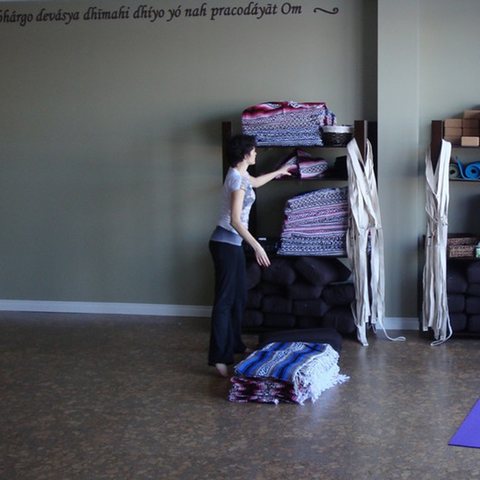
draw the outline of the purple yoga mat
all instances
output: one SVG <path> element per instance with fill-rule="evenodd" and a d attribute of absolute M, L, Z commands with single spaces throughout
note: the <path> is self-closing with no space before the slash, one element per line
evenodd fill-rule
<path fill-rule="evenodd" d="M 448 445 L 475 448 L 480 448 L 480 398 L 450 441 Z"/>

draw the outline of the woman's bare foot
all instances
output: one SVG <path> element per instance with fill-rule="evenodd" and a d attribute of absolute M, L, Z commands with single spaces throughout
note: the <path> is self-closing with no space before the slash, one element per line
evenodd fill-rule
<path fill-rule="evenodd" d="M 215 366 L 220 375 L 224 377 L 228 377 L 227 367 L 226 364 L 220 363 L 216 363 Z"/>

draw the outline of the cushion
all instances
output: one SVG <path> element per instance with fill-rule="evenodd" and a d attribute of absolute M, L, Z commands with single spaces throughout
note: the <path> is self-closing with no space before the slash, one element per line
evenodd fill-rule
<path fill-rule="evenodd" d="M 480 296 L 480 284 L 478 283 L 469 283 L 467 289 L 467 293 L 474 296 Z"/>
<path fill-rule="evenodd" d="M 297 327 L 302 329 L 321 328 L 334 328 L 334 325 L 329 325 L 324 322 L 322 317 L 300 316 L 297 319 Z"/>
<path fill-rule="evenodd" d="M 246 307 L 249 308 L 258 309 L 260 308 L 263 297 L 262 293 L 259 289 L 255 288 L 250 290 L 247 293 L 247 300 Z"/>
<path fill-rule="evenodd" d="M 447 264 L 447 292 L 452 293 L 464 293 L 467 291 L 468 283 L 466 277 L 464 264 L 457 261 L 449 261 Z"/>
<path fill-rule="evenodd" d="M 467 263 L 466 266 L 466 278 L 469 283 L 480 283 L 480 261 L 474 260 L 472 261 Z"/>
<path fill-rule="evenodd" d="M 271 265 L 262 269 L 262 279 L 269 282 L 280 285 L 291 285 L 295 281 L 296 275 L 295 269 L 293 268 L 292 261 L 288 258 L 277 258 L 279 257 L 271 259 Z"/>
<path fill-rule="evenodd" d="M 297 281 L 291 285 L 285 287 L 286 294 L 288 298 L 293 299 L 314 299 L 320 297 L 321 294 L 324 287 L 320 285 L 316 286 L 306 282 L 301 282 Z"/>
<path fill-rule="evenodd" d="M 280 296 L 268 295 L 263 297 L 261 310 L 265 313 L 288 313 L 288 314 L 292 313 L 292 300 Z"/>
<path fill-rule="evenodd" d="M 468 296 L 466 297 L 465 306 L 465 312 L 468 314 L 474 314 L 472 315 L 480 314 L 480 297 L 472 296 Z"/>
<path fill-rule="evenodd" d="M 298 258 L 294 265 L 296 270 L 309 282 L 314 285 L 326 285 L 333 282 L 340 282 L 348 280 L 351 274 L 350 269 L 344 265 L 341 261 L 335 258 L 305 257 L 306 256 Z"/>
<path fill-rule="evenodd" d="M 260 282 L 262 273 L 259 264 L 255 261 L 248 262 L 246 267 L 247 283 L 247 289 L 249 290 L 257 286 Z"/>
<path fill-rule="evenodd" d="M 293 314 L 300 316 L 314 316 L 319 317 L 323 316 L 329 307 L 322 299 L 312 299 L 308 300 L 293 300 Z"/>
<path fill-rule="evenodd" d="M 356 330 L 353 314 L 349 306 L 337 306 L 333 307 L 326 312 L 324 316 L 324 321 L 333 322 L 337 331 L 343 335 L 348 335 L 353 334 Z"/>
<path fill-rule="evenodd" d="M 324 343 L 329 344 L 338 352 L 340 352 L 342 345 L 342 337 L 335 329 L 321 328 L 317 328 L 313 329 L 306 329 L 284 330 L 272 332 L 265 332 L 259 335 L 259 344 L 257 348 L 262 348 L 266 345 L 273 342 L 293 342 Z"/>
<path fill-rule="evenodd" d="M 263 323 L 263 315 L 261 311 L 253 309 L 246 309 L 244 319 L 242 323 L 243 328 L 244 327 L 258 327 L 262 325 Z"/>
<path fill-rule="evenodd" d="M 280 285 L 266 281 L 262 280 L 259 285 L 258 288 L 262 293 L 264 295 L 274 295 L 285 296 L 285 286 Z"/>
<path fill-rule="evenodd" d="M 473 332 L 478 333 L 480 332 L 480 315 L 473 315 L 468 318 L 468 326 L 467 328 L 469 332 Z M 453 330 L 453 325 L 452 328 Z"/>
<path fill-rule="evenodd" d="M 465 295 L 461 294 L 448 293 L 447 298 L 448 305 L 448 309 L 450 314 L 455 313 L 460 313 L 464 312 L 466 303 L 465 300 Z"/>
<path fill-rule="evenodd" d="M 322 293 L 322 298 L 330 305 L 334 306 L 345 305 L 349 305 L 355 298 L 355 288 L 353 283 L 343 283 L 341 284 L 337 284 L 329 285 L 325 287 Z"/>
<path fill-rule="evenodd" d="M 457 332 L 464 331 L 467 327 L 467 315 L 463 313 L 451 313 L 450 316 L 450 321 L 453 332 Z"/>
<path fill-rule="evenodd" d="M 296 319 L 294 315 L 290 314 L 284 314 L 264 313 L 264 319 L 263 326 L 267 327 L 284 328 L 291 328 L 295 327 L 296 323 Z"/>

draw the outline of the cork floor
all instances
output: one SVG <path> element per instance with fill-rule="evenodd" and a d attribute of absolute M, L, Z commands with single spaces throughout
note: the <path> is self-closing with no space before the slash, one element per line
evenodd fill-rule
<path fill-rule="evenodd" d="M 480 477 L 480 450 L 448 446 L 449 440 L 480 396 L 480 340 L 453 339 L 441 347 L 433 347 L 415 331 L 406 332 L 407 343 L 391 343 L 380 334 L 370 337 L 370 347 L 363 347 L 353 340 L 344 340 L 340 361 L 341 372 L 351 377 L 349 381 L 325 392 L 315 404 L 295 405 L 237 404 L 226 401 L 230 383 L 206 366 L 208 319 L 110 316 L 2 313 L 0 319 L 0 478 L 5 480 L 134 479 L 260 479 L 376 479 L 467 480 Z M 249 335 L 246 343 L 253 345 L 257 337 Z"/>

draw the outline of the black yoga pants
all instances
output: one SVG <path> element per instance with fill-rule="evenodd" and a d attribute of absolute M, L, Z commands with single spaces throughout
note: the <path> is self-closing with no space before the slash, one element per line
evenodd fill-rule
<path fill-rule="evenodd" d="M 241 338 L 241 331 L 247 298 L 246 275 L 246 266 L 245 255 L 242 247 L 222 242 L 210 241 L 209 247 L 213 260 L 215 272 L 215 295 L 211 321 L 211 331 L 208 364 L 213 366 L 217 363 L 232 364 L 234 360 L 234 353 L 243 353 L 246 347 Z"/>

